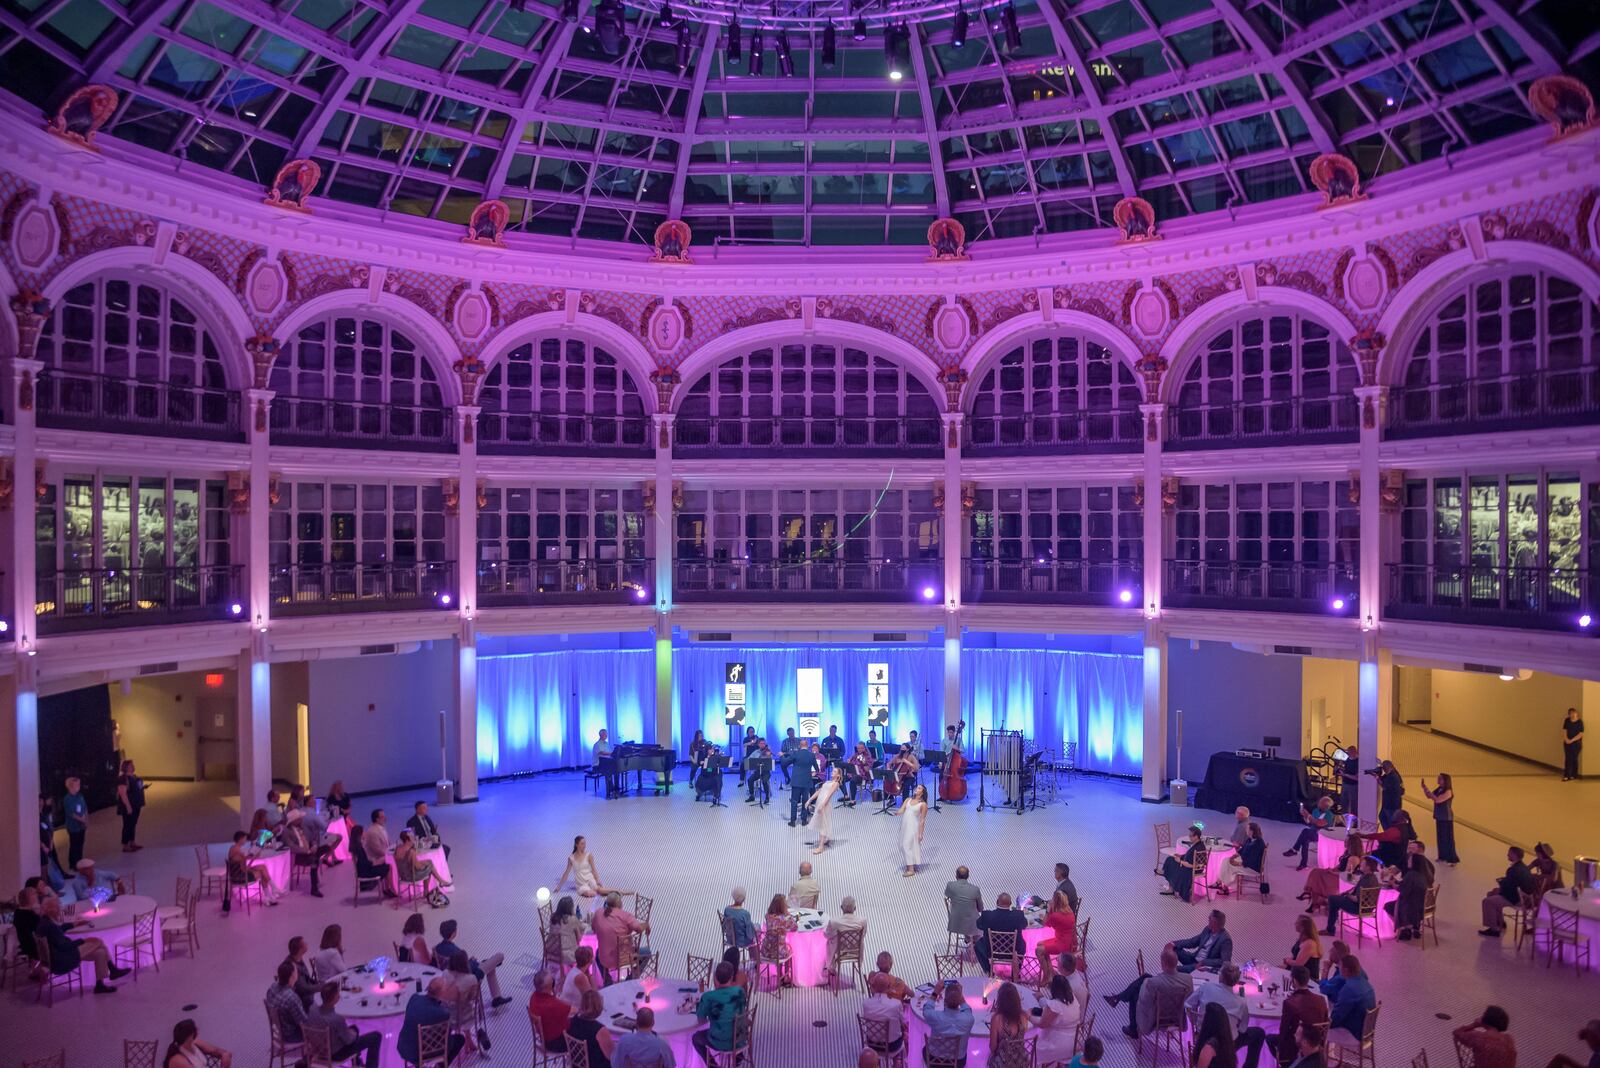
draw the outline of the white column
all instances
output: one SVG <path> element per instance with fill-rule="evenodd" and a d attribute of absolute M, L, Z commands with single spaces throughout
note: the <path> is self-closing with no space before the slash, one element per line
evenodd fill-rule
<path fill-rule="evenodd" d="M 946 725 L 957 724 L 962 718 L 961 693 L 961 610 L 963 593 L 966 511 L 962 504 L 961 451 L 963 415 L 960 411 L 943 413 L 944 453 L 943 491 L 945 505 L 942 516 L 941 540 L 943 561 L 942 596 L 946 608 L 943 667 L 943 720 Z"/>
<path fill-rule="evenodd" d="M 455 538 L 456 544 L 457 604 L 462 623 L 457 643 L 456 690 L 456 762 L 453 771 L 456 802 L 476 802 L 479 793 L 477 759 L 478 706 L 476 676 L 477 661 L 475 625 L 478 563 L 477 528 L 478 511 L 476 421 L 480 408 L 463 404 L 456 409 L 459 417 L 458 449 L 459 493 Z"/>
<path fill-rule="evenodd" d="M 476 802 L 479 793 L 477 758 L 478 697 L 476 676 L 477 662 L 475 623 L 471 617 L 463 615 L 458 642 L 456 675 L 457 725 L 457 758 L 454 774 L 456 803 Z"/>
<path fill-rule="evenodd" d="M 272 788 L 271 759 L 271 692 L 267 633 L 252 629 L 249 648 L 238 657 L 236 725 L 241 826 L 248 826 L 255 809 L 264 805 L 267 792 Z"/>
<path fill-rule="evenodd" d="M 673 601 L 676 507 L 674 502 L 671 447 L 674 415 L 668 410 L 653 415 L 655 442 L 653 546 L 655 587 L 654 597 L 657 613 L 655 624 L 655 708 L 656 744 L 672 747 L 674 722 L 672 675 L 673 653 L 671 611 Z"/>
<path fill-rule="evenodd" d="M 1360 540 L 1359 557 L 1360 579 L 1358 617 L 1364 630 L 1373 630 L 1381 616 L 1383 580 L 1382 497 L 1382 474 L 1379 461 L 1380 430 L 1385 390 L 1379 386 L 1361 386 L 1355 391 L 1363 413 L 1360 435 L 1358 472 Z"/>
<path fill-rule="evenodd" d="M 1381 645 L 1376 630 L 1362 634 L 1361 656 L 1358 668 L 1358 764 L 1363 771 L 1373 768 L 1390 754 L 1393 698 L 1392 691 L 1393 669 L 1391 652 Z M 1361 820 L 1376 822 L 1379 806 L 1377 782 L 1373 777 L 1362 774 L 1358 789 L 1358 807 Z"/>
<path fill-rule="evenodd" d="M 269 526 L 271 486 L 269 412 L 275 392 L 263 389 L 249 389 L 246 393 L 249 410 L 248 424 L 249 466 L 247 474 L 248 499 L 244 537 L 248 592 L 247 617 L 256 631 L 269 624 L 271 616 L 270 589 L 270 535 Z"/>
<path fill-rule="evenodd" d="M 1146 427 L 1142 471 L 1144 502 L 1143 506 L 1142 605 L 1147 614 L 1159 612 L 1162 602 L 1162 588 L 1164 564 L 1164 516 L 1162 500 L 1162 437 L 1164 433 L 1166 404 L 1147 403 L 1139 406 Z"/>
<path fill-rule="evenodd" d="M 1162 438 L 1165 428 L 1165 404 L 1148 402 L 1139 406 L 1145 429 L 1143 450 L 1142 589 L 1138 592 L 1145 617 L 1143 636 L 1143 735 L 1141 796 L 1145 801 L 1158 802 L 1166 795 L 1168 775 L 1167 647 L 1159 616 L 1162 602 L 1164 542 L 1164 520 L 1162 496 Z"/>
<path fill-rule="evenodd" d="M 241 823 L 247 827 L 256 808 L 261 806 L 273 784 L 271 758 L 271 694 L 268 632 L 271 621 L 269 531 L 271 481 L 269 414 L 274 392 L 263 389 L 246 390 L 249 413 L 247 417 L 249 454 L 245 543 L 249 596 L 247 614 L 250 624 L 247 648 L 239 656 L 237 672 L 236 738 Z"/>
<path fill-rule="evenodd" d="M 39 873 L 38 850 L 38 798 L 40 790 L 36 686 L 34 680 L 34 658 L 23 655 L 18 657 L 15 674 L 0 678 L 0 707 L 12 709 L 11 713 L 0 717 L 0 769 L 5 785 L 0 785 L 0 886 L 18 888 L 26 877 Z"/>
<path fill-rule="evenodd" d="M 41 363 L 35 360 L 18 358 L 11 361 L 11 395 L 8 405 L 14 414 L 14 448 L 11 460 L 13 485 L 9 521 L 10 558 L 2 564 L 11 576 L 11 601 L 1 610 L 9 627 L 14 649 L 20 653 L 34 648 L 37 641 L 35 531 L 37 506 L 36 483 L 37 450 L 35 413 L 33 399 Z"/>
<path fill-rule="evenodd" d="M 1160 802 L 1165 795 L 1167 788 L 1168 713 L 1167 708 L 1167 642 L 1158 619 L 1146 619 L 1143 635 L 1143 735 L 1141 797 L 1148 802 Z"/>

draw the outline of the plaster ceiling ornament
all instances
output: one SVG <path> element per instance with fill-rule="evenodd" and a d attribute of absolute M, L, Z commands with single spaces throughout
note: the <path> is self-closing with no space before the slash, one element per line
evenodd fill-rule
<path fill-rule="evenodd" d="M 510 208 L 501 200 L 488 200 L 479 203 L 473 210 L 469 218 L 466 235 L 462 237 L 462 243 L 499 248 L 504 248 L 503 235 L 510 218 Z"/>
<path fill-rule="evenodd" d="M 692 263 L 689 253 L 692 236 L 692 231 L 688 224 L 679 219 L 672 219 L 659 224 L 653 235 L 653 249 L 651 262 L 682 264 Z"/>
<path fill-rule="evenodd" d="M 1134 371 L 1140 376 L 1145 388 L 1145 404 L 1159 404 L 1159 393 L 1161 382 L 1168 368 L 1168 361 L 1158 353 L 1150 353 L 1142 356 L 1134 365 Z"/>
<path fill-rule="evenodd" d="M 657 392 L 658 412 L 665 414 L 670 412 L 672 395 L 675 389 L 682 381 L 681 375 L 676 368 L 663 365 L 652 370 L 649 377 Z M 663 439 L 665 436 L 665 424 L 663 424 Z"/>
<path fill-rule="evenodd" d="M 30 193 L 21 193 L 8 206 L 8 216 L 5 223 L 13 253 L 21 266 L 29 270 L 39 271 L 56 258 L 60 250 L 62 231 L 56 212 L 51 207 L 41 203 Z"/>
<path fill-rule="evenodd" d="M 1596 109 L 1592 93 L 1584 83 L 1568 75 L 1548 75 L 1533 82 L 1528 91 L 1529 105 L 1537 115 L 1549 122 L 1554 132 L 1553 140 L 1561 140 L 1597 126 Z"/>
<path fill-rule="evenodd" d="M 275 260 L 270 260 L 263 257 L 250 267 L 244 279 L 243 295 L 251 311 L 262 317 L 271 316 L 286 303 L 289 297 L 289 280 L 281 265 Z"/>
<path fill-rule="evenodd" d="M 96 134 L 112 116 L 120 98 L 115 90 L 106 85 L 92 84 L 77 89 L 62 104 L 46 127 L 51 133 L 81 147 L 98 152 L 94 142 Z"/>
<path fill-rule="evenodd" d="M 488 301 L 481 291 L 468 290 L 458 297 L 453 307 L 453 323 L 460 336 L 468 340 L 478 340 L 491 328 L 492 312 Z"/>
<path fill-rule="evenodd" d="M 675 302 L 657 301 L 654 305 L 646 324 L 646 336 L 649 343 L 658 353 L 668 353 L 677 349 L 687 337 L 686 323 L 682 308 Z"/>
<path fill-rule="evenodd" d="M 1390 469 L 1382 472 L 1380 488 L 1380 511 L 1385 514 L 1399 514 L 1403 509 L 1405 472 L 1399 469 Z"/>
<path fill-rule="evenodd" d="M 962 351 L 972 338 L 972 332 L 969 312 L 958 304 L 951 302 L 943 302 L 936 310 L 932 320 L 930 333 L 939 348 L 950 355 Z"/>
<path fill-rule="evenodd" d="M 1160 239 L 1154 208 L 1148 201 L 1136 196 L 1128 196 L 1119 200 L 1113 209 L 1113 219 L 1122 234 L 1119 243 L 1141 243 Z"/>
<path fill-rule="evenodd" d="M 1309 173 L 1312 183 L 1323 193 L 1324 201 L 1320 208 L 1324 209 L 1354 203 L 1367 199 L 1367 195 L 1362 191 L 1359 173 L 1353 161 L 1346 156 L 1335 153 L 1326 153 L 1316 158 L 1311 164 Z"/>
<path fill-rule="evenodd" d="M 249 511 L 250 497 L 250 483 L 246 473 L 237 471 L 227 473 L 226 490 L 230 513 L 236 516 L 247 515 Z"/>
<path fill-rule="evenodd" d="M 486 365 L 475 355 L 461 357 L 451 366 L 460 381 L 464 406 L 470 406 L 476 403 L 476 388 L 487 371 Z"/>
<path fill-rule="evenodd" d="M 955 262 L 968 260 L 968 254 L 965 227 L 954 218 L 944 217 L 935 220 L 928 228 L 927 239 L 930 251 L 929 262 Z"/>
<path fill-rule="evenodd" d="M 458 517 L 460 509 L 460 489 L 459 480 L 455 478 L 444 478 L 441 483 L 442 501 L 444 513 L 448 517 Z"/>
<path fill-rule="evenodd" d="M 263 203 L 299 212 L 309 212 L 308 202 L 321 178 L 321 166 L 311 159 L 294 159 L 283 165 L 278 171 Z"/>
<path fill-rule="evenodd" d="M 1146 286 L 1140 288 L 1132 298 L 1128 310 L 1128 320 L 1133 329 L 1146 339 L 1154 339 L 1162 335 L 1172 322 L 1171 300 L 1155 287 Z"/>
<path fill-rule="evenodd" d="M 656 482 L 652 479 L 642 480 L 640 485 L 642 508 L 646 515 L 654 516 L 655 508 Z"/>

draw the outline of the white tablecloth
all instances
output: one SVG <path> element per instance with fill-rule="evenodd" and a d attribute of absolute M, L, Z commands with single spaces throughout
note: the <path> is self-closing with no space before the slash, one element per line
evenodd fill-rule
<path fill-rule="evenodd" d="M 968 1068 L 982 1068 L 987 1062 L 989 1029 L 993 998 L 1004 980 L 975 975 L 960 977 L 964 999 L 974 1014 L 974 1027 L 968 1046 Z M 937 991 L 931 983 L 915 988 L 911 1005 L 911 1015 L 907 1022 L 908 1064 L 919 1067 L 922 1063 L 922 1050 L 927 1041 L 929 1029 L 923 1017 L 924 1010 Z M 1037 995 L 1026 986 L 1018 986 L 1024 1012 L 1033 1021 L 1032 1010 L 1040 1005 Z"/>
<path fill-rule="evenodd" d="M 363 965 L 349 969 L 335 977 L 342 988 L 337 1010 L 363 1032 L 377 1030 L 384 1035 L 379 1058 L 379 1068 L 406 1068 L 396 1048 L 407 1002 L 417 992 L 416 984 L 420 980 L 424 992 L 430 980 L 441 973 L 431 967 L 391 962 L 381 985 L 376 974 Z"/>
<path fill-rule="evenodd" d="M 292 855 L 286 847 L 281 849 L 261 851 L 252 856 L 248 866 L 265 870 L 275 891 L 281 895 L 289 890 L 292 860 Z"/>
<path fill-rule="evenodd" d="M 1318 831 L 1316 858 L 1315 867 L 1334 869 L 1338 868 L 1345 853 L 1347 833 L 1343 828 Z"/>
<path fill-rule="evenodd" d="M 122 895 L 94 910 L 90 902 L 79 902 L 67 908 L 71 919 L 78 924 L 66 933 L 74 939 L 92 937 L 99 938 L 111 952 L 112 962 L 116 962 L 118 945 L 130 945 L 134 935 L 134 924 L 136 916 L 157 910 L 158 904 L 155 899 L 141 895 Z M 155 952 L 159 961 L 162 948 L 162 933 L 158 917 L 154 931 Z M 83 966 L 84 981 L 93 983 L 93 967 L 86 962 Z"/>
<path fill-rule="evenodd" d="M 632 1029 L 621 1025 L 624 1020 L 632 1022 L 639 1008 L 649 1006 L 655 1014 L 654 1031 L 668 1043 L 680 1068 L 688 1068 L 701 1062 L 691 1043 L 691 1036 L 699 1025 L 694 1006 L 699 994 L 698 984 L 684 979 L 668 978 L 646 979 L 612 984 L 601 991 L 604 1004 L 599 1021 L 618 1039 Z"/>
<path fill-rule="evenodd" d="M 1209 885 L 1218 885 L 1226 876 L 1231 886 L 1231 873 L 1227 871 L 1227 861 L 1236 851 L 1235 847 L 1228 841 L 1216 839 L 1208 839 L 1208 857 L 1207 880 Z M 1170 856 L 1181 858 L 1183 852 L 1187 849 L 1187 845 L 1179 847 L 1170 847 L 1162 850 L 1163 858 Z"/>
<path fill-rule="evenodd" d="M 1241 983 L 1251 1022 L 1262 1025 L 1281 1019 L 1284 1000 L 1292 986 L 1287 969 L 1270 966 L 1259 979 L 1253 975 L 1241 977 Z M 1198 970 L 1192 974 L 1196 988 L 1217 982 L 1217 973 Z"/>
<path fill-rule="evenodd" d="M 428 861 L 432 863 L 440 879 L 447 884 L 453 881 L 447 860 L 442 846 L 431 849 L 418 851 L 418 861 Z M 389 877 L 390 889 L 398 894 L 399 888 L 398 875 L 393 856 L 391 851 Z"/>
<path fill-rule="evenodd" d="M 1552 904 L 1567 910 L 1576 910 L 1579 914 L 1578 925 L 1580 934 L 1587 935 L 1591 944 L 1591 952 L 1595 952 L 1600 945 L 1600 889 L 1588 888 L 1580 890 L 1576 899 L 1572 895 L 1572 889 L 1566 888 L 1550 890 L 1545 897 L 1544 917 L 1547 921 L 1550 917 L 1548 906 Z M 1569 952 L 1567 959 L 1572 959 Z"/>

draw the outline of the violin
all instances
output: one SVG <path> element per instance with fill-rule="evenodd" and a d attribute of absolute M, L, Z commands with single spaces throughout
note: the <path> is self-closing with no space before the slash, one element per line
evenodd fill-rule
<path fill-rule="evenodd" d="M 947 760 L 944 774 L 940 780 L 940 801 L 957 802 L 966 800 L 968 788 L 964 777 L 967 766 L 967 762 L 962 753 L 961 741 L 965 726 L 964 719 L 957 724 L 955 743 Z"/>

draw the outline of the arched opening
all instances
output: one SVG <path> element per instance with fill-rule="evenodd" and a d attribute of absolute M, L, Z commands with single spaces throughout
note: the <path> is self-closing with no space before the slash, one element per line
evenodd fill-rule
<path fill-rule="evenodd" d="M 940 401 L 913 372 L 896 360 L 847 344 L 818 340 L 764 346 L 723 361 L 688 386 L 675 419 L 676 445 L 681 449 L 763 453 L 777 450 L 866 451 L 917 449 L 936 452 L 940 445 Z"/>
<path fill-rule="evenodd" d="M 1347 346 L 1322 323 L 1293 311 L 1247 314 L 1214 332 L 1204 346 L 1183 364 L 1175 408 L 1169 416 L 1169 439 L 1175 448 L 1204 448 L 1214 444 L 1254 439 L 1279 441 L 1306 438 L 1354 437 L 1359 431 L 1355 389 L 1360 383 L 1360 370 Z"/>
<path fill-rule="evenodd" d="M 1049 333 L 1020 341 L 984 371 L 973 394 L 967 418 L 967 444 L 973 452 L 1039 447 L 1078 451 L 1132 451 L 1141 448 L 1139 406 L 1144 394 L 1130 366 L 1107 346 L 1087 334 L 1075 331 Z"/>
<path fill-rule="evenodd" d="M 599 451 L 643 451 L 650 448 L 649 419 L 646 399 L 619 360 L 603 347 L 584 338 L 570 335 L 530 339 L 494 361 L 477 394 L 482 411 L 478 419 L 480 448 L 485 452 L 516 453 L 528 451 L 590 448 Z"/>
<path fill-rule="evenodd" d="M 122 273 L 101 273 L 70 288 L 55 304 L 41 332 L 36 356 L 46 365 L 39 382 L 37 404 L 41 425 L 208 437 L 233 437 L 241 432 L 238 395 L 231 390 L 217 336 L 195 309 L 197 303 L 159 280 Z"/>
<path fill-rule="evenodd" d="M 1389 430 L 1395 436 L 1439 434 L 1469 423 L 1477 430 L 1498 422 L 1520 425 L 1600 419 L 1600 310 L 1578 285 L 1546 269 L 1508 265 L 1467 279 L 1437 301 L 1412 340 L 1399 384 L 1389 402 Z"/>

